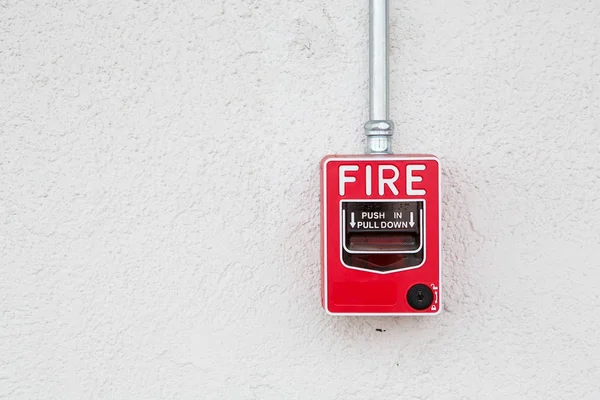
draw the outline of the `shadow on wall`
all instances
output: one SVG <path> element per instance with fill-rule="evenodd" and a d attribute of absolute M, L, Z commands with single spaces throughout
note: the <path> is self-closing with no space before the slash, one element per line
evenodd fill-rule
<path fill-rule="evenodd" d="M 473 283 L 474 270 L 478 268 L 476 264 L 477 254 L 483 242 L 483 238 L 476 229 L 472 216 L 473 211 L 479 209 L 477 192 L 478 188 L 473 185 L 462 165 L 451 160 L 442 160 L 443 221 L 442 226 L 443 248 L 443 270 L 444 312 L 453 313 L 461 313 L 464 305 L 469 304 L 469 298 L 480 299 L 480 291 L 477 285 Z"/>
<path fill-rule="evenodd" d="M 320 219 L 319 192 L 320 178 L 318 170 L 311 174 L 311 179 L 303 179 L 295 189 L 301 193 L 288 193 L 289 206 L 290 213 L 282 230 L 288 235 L 283 240 L 282 252 L 285 257 L 283 264 L 287 266 L 286 270 L 293 278 L 292 286 L 288 292 L 288 300 L 292 308 L 302 308 L 325 326 L 329 326 L 339 332 L 354 332 L 361 331 L 360 325 L 366 330 L 384 334 L 386 328 L 396 324 L 404 328 L 417 327 L 421 329 L 428 325 L 437 325 L 452 316 L 444 314 L 463 313 L 465 308 L 472 300 L 481 298 L 480 291 L 473 278 L 479 248 L 483 241 L 481 236 L 475 228 L 471 213 L 479 208 L 477 204 L 477 188 L 473 186 L 466 172 L 459 163 L 443 159 L 442 166 L 443 221 L 442 225 L 443 251 L 443 278 L 444 312 L 437 316 L 429 318 L 417 317 L 330 317 L 322 310 L 320 302 L 321 290 L 320 261 Z M 310 204 L 306 204 L 306 199 L 310 199 Z"/>

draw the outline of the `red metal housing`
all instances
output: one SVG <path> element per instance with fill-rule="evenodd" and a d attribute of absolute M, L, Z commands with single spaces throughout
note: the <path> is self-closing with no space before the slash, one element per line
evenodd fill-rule
<path fill-rule="evenodd" d="M 431 155 L 358 155 L 354 156 L 326 156 L 321 164 L 321 237 L 322 275 L 322 303 L 327 313 L 335 315 L 412 315 L 435 314 L 441 310 L 441 207 L 440 168 L 438 159 Z"/>

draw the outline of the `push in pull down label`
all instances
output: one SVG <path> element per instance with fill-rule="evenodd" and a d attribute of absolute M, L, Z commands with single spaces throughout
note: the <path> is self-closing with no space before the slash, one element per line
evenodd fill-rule
<path fill-rule="evenodd" d="M 418 266 L 423 262 L 424 254 L 424 214 L 425 202 L 421 200 L 393 200 L 377 201 L 341 201 L 342 225 L 342 257 L 345 264 L 351 268 L 371 269 L 377 271 L 387 271 Z"/>
<path fill-rule="evenodd" d="M 419 222 L 421 218 L 420 211 L 422 208 L 422 202 L 415 201 L 405 202 L 390 201 L 386 202 L 346 202 L 346 227 L 348 232 L 383 231 L 398 231 L 417 232 L 419 229 Z"/>

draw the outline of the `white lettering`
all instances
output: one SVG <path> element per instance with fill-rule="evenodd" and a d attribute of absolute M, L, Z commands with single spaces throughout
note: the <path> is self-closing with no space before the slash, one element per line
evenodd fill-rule
<path fill-rule="evenodd" d="M 346 183 L 351 183 L 356 182 L 356 177 L 350 176 L 346 176 L 346 172 L 353 171 L 358 171 L 359 169 L 358 165 L 343 165 L 339 167 L 339 192 L 340 196 L 344 196 L 346 191 L 345 186 Z"/>
<path fill-rule="evenodd" d="M 406 191 L 407 195 L 422 196 L 426 194 L 426 191 L 422 189 L 413 189 L 413 182 L 422 182 L 423 178 L 420 176 L 414 176 L 412 171 L 424 171 L 427 166 L 419 164 L 420 165 L 408 165 L 406 168 Z"/>
<path fill-rule="evenodd" d="M 366 182 L 366 194 L 367 196 L 371 196 L 372 194 L 372 175 L 371 177 L 372 171 L 372 167 L 369 165 L 367 165 L 366 168 L 366 174 L 365 178 Z"/>
<path fill-rule="evenodd" d="M 400 175 L 398 168 L 392 165 L 380 165 L 379 168 L 378 180 L 379 182 L 379 195 L 382 196 L 384 195 L 385 185 L 387 185 L 394 195 L 398 195 L 399 192 L 394 183 L 399 179 Z M 384 178 L 384 171 L 393 171 L 394 175 L 392 178 Z"/>
<path fill-rule="evenodd" d="M 385 219 L 385 212 L 362 212 L 361 218 L 364 219 Z"/>

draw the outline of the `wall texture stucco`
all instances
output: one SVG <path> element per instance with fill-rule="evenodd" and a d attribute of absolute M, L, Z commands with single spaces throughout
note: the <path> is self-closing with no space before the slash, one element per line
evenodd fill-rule
<path fill-rule="evenodd" d="M 0 399 L 192 399 L 563 399 L 596 400 L 600 398 L 600 165 L 600 3 L 596 0 L 391 0 L 391 113 L 397 125 L 397 152 L 432 152 L 444 161 L 445 312 L 434 318 L 333 318 L 322 312 L 319 297 L 318 161 L 326 153 L 357 153 L 363 149 L 362 124 L 367 119 L 367 0 L 95 1 L 1 0 L 0 5 Z"/>

